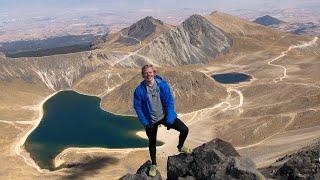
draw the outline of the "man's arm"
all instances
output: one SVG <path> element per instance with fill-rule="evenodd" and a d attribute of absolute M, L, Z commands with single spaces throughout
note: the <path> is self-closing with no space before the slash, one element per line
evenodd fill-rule
<path fill-rule="evenodd" d="M 163 89 L 165 89 L 166 99 L 166 122 L 170 124 L 173 124 L 174 122 L 174 120 L 177 116 L 174 109 L 174 100 L 172 92 L 170 86 L 166 83 L 164 83 L 165 88 Z"/>
<path fill-rule="evenodd" d="M 133 103 L 135 111 L 141 124 L 145 127 L 148 125 L 148 122 L 144 115 L 142 110 L 141 95 L 139 93 L 137 89 L 134 92 L 134 101 Z"/>

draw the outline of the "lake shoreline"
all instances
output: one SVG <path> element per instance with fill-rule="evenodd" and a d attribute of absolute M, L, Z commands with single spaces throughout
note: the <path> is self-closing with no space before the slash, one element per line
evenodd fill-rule
<path fill-rule="evenodd" d="M 30 135 L 39 125 L 44 115 L 44 111 L 43 107 L 46 102 L 51 98 L 60 92 L 67 91 L 73 91 L 77 93 L 82 95 L 89 96 L 98 97 L 100 101 L 99 104 L 100 107 L 103 111 L 114 114 L 114 113 L 107 111 L 101 107 L 101 98 L 94 95 L 90 95 L 78 92 L 72 89 L 67 89 L 58 91 L 57 91 L 49 95 L 42 100 L 38 105 L 38 114 L 39 112 L 38 118 L 34 120 L 33 127 L 27 131 L 13 147 L 14 152 L 17 156 L 22 158 L 25 162 L 25 163 L 34 168 L 41 173 L 45 173 L 54 172 L 55 170 L 51 171 L 47 169 L 43 169 L 31 158 L 30 153 L 25 149 L 24 145 L 27 139 Z M 124 155 L 130 153 L 128 152 L 143 150 L 148 150 L 148 147 L 138 148 L 120 148 L 116 149 L 99 147 L 90 147 L 86 148 L 74 147 L 69 147 L 65 149 L 54 158 L 53 164 L 56 169 L 59 166 L 65 162 L 62 159 L 63 156 L 71 151 L 91 152 L 99 152 L 112 153 L 114 152 L 121 153 Z M 161 147 L 167 145 L 168 139 L 163 137 L 159 131 L 158 135 L 158 139 L 164 144 L 158 147 Z M 147 139 L 146 133 L 142 130 L 136 132 L 135 135 L 143 139 Z M 133 116 L 129 115 L 131 117 L 137 117 Z M 128 116 L 126 115 L 120 115 L 123 116 Z"/>
<path fill-rule="evenodd" d="M 38 118 L 34 120 L 33 127 L 22 136 L 18 142 L 14 144 L 13 151 L 14 151 L 13 153 L 22 158 L 27 164 L 36 169 L 36 170 L 41 173 L 46 172 L 49 170 L 43 169 L 41 169 L 35 161 L 31 158 L 29 153 L 24 147 L 24 145 L 27 139 L 32 132 L 37 128 L 41 121 L 44 113 L 43 106 L 46 101 L 61 91 L 57 91 L 53 93 L 44 98 L 38 105 Z"/>

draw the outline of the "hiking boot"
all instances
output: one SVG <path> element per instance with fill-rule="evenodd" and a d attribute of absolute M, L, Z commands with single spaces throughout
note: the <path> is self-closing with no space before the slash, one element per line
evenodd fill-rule
<path fill-rule="evenodd" d="M 192 153 L 192 149 L 188 147 L 184 146 L 180 149 L 179 148 L 179 152 L 187 154 L 191 154 Z"/>
<path fill-rule="evenodd" d="M 153 177 L 156 176 L 157 172 L 157 166 L 155 165 L 151 165 L 150 168 L 149 172 L 149 176 Z"/>

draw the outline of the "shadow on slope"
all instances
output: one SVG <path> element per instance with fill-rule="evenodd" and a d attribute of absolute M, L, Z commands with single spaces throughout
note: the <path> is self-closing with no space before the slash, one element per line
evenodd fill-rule
<path fill-rule="evenodd" d="M 106 157 L 96 157 L 87 161 L 88 162 L 83 162 L 75 164 L 70 164 L 65 167 L 71 169 L 68 171 L 69 175 L 66 175 L 68 176 L 62 178 L 62 180 L 77 179 L 83 179 L 86 177 L 91 177 L 95 174 L 98 174 L 99 170 L 100 170 L 110 165 L 114 165 L 114 164 L 118 163 L 118 159 L 113 157 L 108 157 L 104 156 Z"/>

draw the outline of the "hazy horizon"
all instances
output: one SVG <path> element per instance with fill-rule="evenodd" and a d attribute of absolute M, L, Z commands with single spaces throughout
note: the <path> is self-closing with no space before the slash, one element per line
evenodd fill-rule
<path fill-rule="evenodd" d="M 312 0 L 286 0 L 282 1 L 270 0 L 255 1 L 251 0 L 230 0 L 226 2 L 207 0 L 198 1 L 192 0 L 178 0 L 174 1 L 164 0 L 160 1 L 150 0 L 149 1 L 143 0 L 107 0 L 105 1 L 99 0 L 48 0 L 44 1 L 40 0 L 14 0 L 10 1 L 6 0 L 0 0 L 1 5 L 0 12 L 4 13 L 5 12 L 15 16 L 23 16 L 24 14 L 53 15 L 62 13 L 66 11 L 75 13 L 80 12 L 106 11 L 117 12 L 136 10 L 144 11 L 152 13 L 152 11 L 164 11 L 176 9 L 183 9 L 187 8 L 194 9 L 207 9 L 218 10 L 227 12 L 242 9 L 262 11 L 270 9 L 293 8 L 311 8 L 320 9 L 320 1 Z"/>
<path fill-rule="evenodd" d="M 86 33 L 96 34 L 103 33 L 109 29 L 114 32 L 129 26 L 133 23 L 144 17 L 149 16 L 159 19 L 166 23 L 174 25 L 180 24 L 184 20 L 193 14 L 207 15 L 214 11 L 220 11 L 241 17 L 251 21 L 256 18 L 267 14 L 288 22 L 311 22 L 320 23 L 319 15 L 317 15 L 320 10 L 320 1 L 316 0 L 282 0 L 284 1 L 268 0 L 257 1 L 249 0 L 230 0 L 226 2 L 222 1 L 208 0 L 197 1 L 193 0 L 178 0 L 174 1 L 164 0 L 160 1 L 152 0 L 104 0 L 29 0 L 0 0 L 0 42 L 24 39 L 41 39 L 54 36 L 73 35 L 80 35 Z M 91 28 L 98 24 L 106 27 Z"/>

